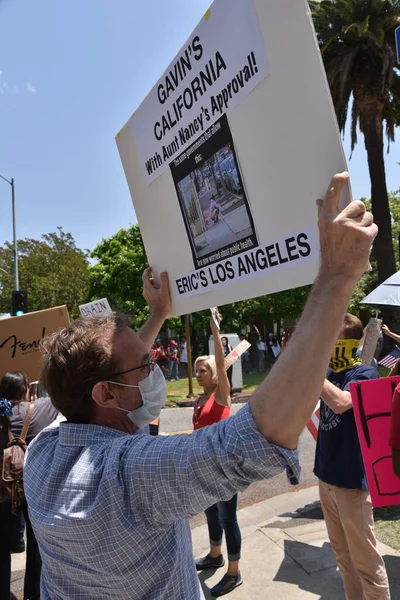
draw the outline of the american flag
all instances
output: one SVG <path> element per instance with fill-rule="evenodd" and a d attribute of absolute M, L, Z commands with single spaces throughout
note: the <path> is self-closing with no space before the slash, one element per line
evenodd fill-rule
<path fill-rule="evenodd" d="M 311 418 L 307 424 L 307 427 L 309 431 L 315 440 L 317 440 L 320 417 L 320 402 L 318 402 L 316 409 Z"/>
<path fill-rule="evenodd" d="M 400 360 L 400 349 L 396 348 L 393 350 L 378 363 L 380 365 L 389 368 L 387 369 L 392 369 L 392 368 L 396 363 L 396 362 Z"/>

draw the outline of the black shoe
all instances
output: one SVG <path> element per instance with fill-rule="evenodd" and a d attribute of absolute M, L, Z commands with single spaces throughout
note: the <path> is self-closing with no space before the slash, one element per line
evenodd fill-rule
<path fill-rule="evenodd" d="M 23 539 L 13 544 L 13 545 L 11 549 L 11 553 L 21 553 L 25 552 L 25 542 Z"/>
<path fill-rule="evenodd" d="M 213 558 L 208 554 L 207 556 L 195 560 L 196 567 L 197 571 L 199 571 L 211 568 L 219 568 L 224 566 L 225 562 L 222 553 L 218 558 Z"/>
<path fill-rule="evenodd" d="M 213 587 L 210 591 L 213 597 L 217 597 L 222 596 L 229 593 L 244 582 L 239 571 L 236 576 L 232 576 L 225 574 L 221 581 Z"/>

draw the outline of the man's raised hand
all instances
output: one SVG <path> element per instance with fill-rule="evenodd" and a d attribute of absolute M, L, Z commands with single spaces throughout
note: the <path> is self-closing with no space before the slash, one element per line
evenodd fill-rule
<path fill-rule="evenodd" d="M 344 210 L 340 211 L 340 192 L 348 182 L 349 176 L 347 172 L 333 176 L 324 200 L 318 200 L 318 222 L 320 234 L 321 256 L 321 264 L 320 275 L 331 278 L 339 276 L 356 282 L 368 268 L 370 249 L 378 231 L 378 227 L 374 224 L 372 214 L 366 210 L 364 203 L 360 201 L 352 201 Z"/>
<path fill-rule="evenodd" d="M 148 267 L 144 272 L 142 277 L 143 283 L 143 295 L 149 307 L 151 315 L 164 318 L 165 319 L 169 314 L 171 307 L 171 302 L 168 276 L 166 272 L 162 272 L 160 275 L 160 282 L 159 286 L 156 286 L 152 273 L 151 267 Z"/>

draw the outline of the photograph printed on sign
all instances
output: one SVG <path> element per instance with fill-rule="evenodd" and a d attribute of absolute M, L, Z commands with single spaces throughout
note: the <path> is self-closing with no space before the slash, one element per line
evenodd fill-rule
<path fill-rule="evenodd" d="M 213 125 L 189 148 L 170 164 L 171 171 L 191 248 L 196 269 L 206 266 L 250 249 L 258 245 L 253 221 L 241 176 L 227 117 L 224 116 Z"/>

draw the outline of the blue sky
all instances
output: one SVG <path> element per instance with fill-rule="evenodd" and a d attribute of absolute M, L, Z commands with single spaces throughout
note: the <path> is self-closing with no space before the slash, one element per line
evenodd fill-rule
<path fill-rule="evenodd" d="M 68 2 L 48 0 L 0 0 L 0 175 L 16 179 L 17 233 L 19 238 L 30 237 L 39 238 L 42 233 L 53 232 L 59 224 L 74 236 L 78 247 L 92 249 L 99 241 L 136 221 L 135 215 L 114 138 L 177 52 L 208 7 L 210 0 L 147 0 L 72 0 Z M 362 135 L 349 165 L 355 197 L 369 196 L 370 185 Z M 10 186 L 0 180 L 0 245 L 12 237 Z M 386 160 L 388 188 L 395 191 L 400 185 L 400 131 L 397 140 Z M 345 142 L 346 156 L 351 152 Z"/>

